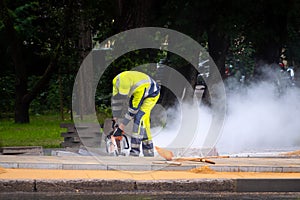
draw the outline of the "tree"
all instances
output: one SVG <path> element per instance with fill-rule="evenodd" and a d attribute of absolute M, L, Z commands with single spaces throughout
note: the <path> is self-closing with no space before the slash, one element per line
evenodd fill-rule
<path fill-rule="evenodd" d="M 262 64 L 265 63 L 267 64 L 278 63 L 283 45 L 287 42 L 287 16 L 290 9 L 290 1 L 282 1 L 278 0 L 272 1 L 263 1 L 257 1 L 256 7 L 253 5 L 249 8 L 253 11 L 252 13 L 252 17 L 247 19 L 248 24 L 247 29 L 247 35 L 253 43 L 255 50 L 256 50 L 255 55 L 257 61 Z"/>
<path fill-rule="evenodd" d="M 15 123 L 29 123 L 29 106 L 33 99 L 38 95 L 41 90 L 45 89 L 53 73 L 57 70 L 62 46 L 64 41 L 64 35 L 61 28 L 56 24 L 57 20 L 54 15 L 55 14 L 61 17 L 63 16 L 59 9 L 55 10 L 51 13 L 51 9 L 44 9 L 47 8 L 54 8 L 51 4 L 43 2 L 41 5 L 37 2 L 26 1 L 10 2 L 9 6 L 15 10 L 10 10 L 5 2 L 1 0 L 1 20 L 4 26 L 6 39 L 9 41 L 9 53 L 12 59 L 16 78 L 15 87 Z M 28 77 L 34 73 L 41 75 L 41 77 L 32 88 L 28 88 Z M 70 20 L 71 16 L 68 17 Z"/>
<path fill-rule="evenodd" d="M 57 60 L 57 49 L 59 49 L 59 45 L 56 49 L 47 67 L 42 79 L 41 79 L 29 93 L 28 91 L 27 85 L 28 77 L 28 72 L 23 52 L 26 48 L 23 44 L 27 41 L 22 40 L 20 33 L 17 32 L 16 28 L 16 24 L 13 18 L 10 14 L 5 2 L 1 0 L 0 4 L 1 10 L 1 18 L 5 28 L 8 41 L 10 41 L 10 54 L 14 65 L 16 77 L 15 88 L 16 95 L 15 102 L 15 123 L 29 123 L 29 107 L 30 103 L 45 84 L 49 79 L 50 75 L 56 64 Z M 34 8 L 36 6 L 35 3 L 30 3 L 24 5 L 21 9 L 25 9 L 28 7 Z M 22 22 L 27 23 L 26 21 Z M 31 19 L 24 19 L 29 20 Z"/>
<path fill-rule="evenodd" d="M 102 41 L 113 34 L 133 28 L 148 26 L 165 27 L 179 31 L 192 37 L 208 50 L 218 67 L 220 72 L 224 75 L 225 63 L 229 56 L 239 57 L 242 53 L 252 71 L 253 60 L 263 63 L 274 63 L 278 62 L 282 47 L 286 47 L 288 55 L 295 63 L 299 63 L 299 14 L 299 3 L 295 0 L 282 1 L 278 0 L 270 1 L 258 0 L 254 1 L 248 0 L 239 1 L 231 0 L 207 0 L 199 1 L 189 0 L 183 1 L 169 0 L 165 1 L 151 0 L 147 1 L 135 0 L 124 1 L 120 0 L 89 0 L 43 1 L 21 0 L 10 1 L 0 0 L 0 7 L 0 44 L 1 70 L 5 76 L 5 80 L 16 77 L 15 90 L 15 121 L 19 123 L 29 123 L 29 108 L 32 102 L 41 91 L 45 91 L 49 85 L 49 79 L 57 77 L 61 82 L 61 96 L 69 96 L 68 101 L 61 99 L 61 109 L 65 106 L 70 107 L 71 90 L 69 86 L 64 86 L 64 80 L 72 81 L 81 62 L 94 46 L 93 42 Z M 145 50 L 128 54 L 111 65 L 122 64 L 123 68 L 113 68 L 105 76 L 105 80 L 110 80 L 120 70 L 126 70 L 145 61 L 158 62 L 158 53 L 152 50 Z M 185 63 L 171 63 L 170 66 L 176 68 L 194 84 L 198 73 Z M 33 80 L 32 75 L 40 78 L 30 85 L 27 80 Z M 172 57 L 176 60 L 175 55 L 168 55 Z M 52 79 L 51 83 L 58 83 Z M 108 93 L 108 86 L 104 92 Z M 9 54 L 11 59 L 7 59 Z M 5 101 L 0 104 L 4 105 Z"/>
<path fill-rule="evenodd" d="M 41 91 L 45 91 L 49 85 L 49 81 L 53 75 L 58 74 L 59 80 L 74 78 L 78 68 L 81 62 L 93 47 L 92 39 L 93 35 L 97 35 L 100 39 L 109 35 L 111 27 L 112 17 L 109 11 L 112 10 L 112 2 L 103 0 L 101 1 L 94 0 L 84 1 L 80 0 L 54 1 L 41 1 L 20 0 L 8 2 L 1 1 L 1 6 L 0 31 L 8 43 L 3 42 L 6 46 L 12 61 L 16 78 L 15 91 L 16 95 L 15 102 L 15 122 L 20 123 L 29 123 L 29 108 L 31 103 Z M 34 84 L 28 85 L 28 79 L 33 75 L 40 77 Z M 60 76 L 70 76 L 70 78 L 63 78 Z M 101 34 L 96 33 L 102 29 Z M 63 105 L 63 101 L 61 101 L 61 110 Z M 60 86 L 61 90 L 63 86 L 61 82 Z M 70 90 L 68 96 L 72 96 Z M 7 71 L 9 63 L 5 69 Z M 8 59 L 3 56 L 2 58 Z"/>
<path fill-rule="evenodd" d="M 287 58 L 289 61 L 289 65 L 293 65 L 295 67 L 299 67 L 300 63 L 300 15 L 299 11 L 300 7 L 300 2 L 295 0 L 291 0 L 290 2 L 289 0 L 289 7 L 287 21 L 287 31 L 288 35 L 286 45 L 284 46 L 286 49 L 286 54 Z"/>

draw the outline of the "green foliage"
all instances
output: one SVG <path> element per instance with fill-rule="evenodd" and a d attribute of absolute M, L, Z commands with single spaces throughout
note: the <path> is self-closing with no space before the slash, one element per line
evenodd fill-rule
<path fill-rule="evenodd" d="M 287 51 L 286 54 L 288 60 L 290 60 L 290 65 L 298 65 L 299 67 L 300 61 L 300 36 L 299 32 L 300 22 L 299 12 L 300 6 L 300 2 L 298 1 L 294 1 L 293 8 L 288 13 L 287 25 L 288 35 L 288 39 L 287 43 L 285 47 Z"/>
<path fill-rule="evenodd" d="M 59 112 L 60 107 L 60 103 L 59 84 L 57 79 L 52 79 L 49 84 L 49 87 L 38 95 L 33 101 L 31 104 L 31 110 L 30 108 L 31 113 L 36 114 L 43 114 L 48 111 L 57 112 Z M 31 76 L 29 79 L 29 86 L 34 85 L 36 81 L 40 79 L 40 77 L 35 76 Z"/>
<path fill-rule="evenodd" d="M 39 3 L 34 1 L 33 2 L 29 2 L 19 6 L 15 10 L 10 12 L 14 19 L 15 23 L 15 28 L 18 34 L 22 35 L 22 38 L 30 39 L 32 37 L 31 36 L 35 35 L 39 27 L 35 26 L 35 23 L 39 16 L 33 15 L 33 13 L 37 13 L 37 12 L 39 8 Z"/>
<path fill-rule="evenodd" d="M 288 41 L 286 48 L 287 46 L 286 53 L 287 59 L 291 60 L 290 61 L 290 65 L 298 64 L 299 66 L 300 62 L 300 35 L 298 31 L 293 27 L 288 27 L 289 29 L 289 43 Z M 295 63 L 292 62 L 294 61 Z"/>
<path fill-rule="evenodd" d="M 111 107 L 103 104 L 99 105 L 96 106 L 97 117 L 100 124 L 104 124 L 105 119 L 108 118 L 112 118 L 112 114 Z"/>
<path fill-rule="evenodd" d="M 235 74 L 239 77 L 236 78 L 241 78 L 238 76 L 242 75 L 245 75 L 247 79 L 248 79 L 253 76 L 255 63 L 254 56 L 255 49 L 252 46 L 251 42 L 247 41 L 245 37 L 241 35 L 239 37 L 232 40 L 231 43 L 227 62 L 228 64 L 232 64 L 234 68 L 232 69 L 231 73 Z"/>

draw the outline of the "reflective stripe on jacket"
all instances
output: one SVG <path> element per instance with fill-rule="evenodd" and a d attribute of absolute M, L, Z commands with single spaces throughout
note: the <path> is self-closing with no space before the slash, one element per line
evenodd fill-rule
<path fill-rule="evenodd" d="M 125 118 L 130 119 L 138 112 L 138 110 L 143 102 L 144 99 L 148 97 L 154 97 L 158 95 L 160 90 L 160 89 L 157 83 L 147 75 L 141 72 L 135 71 L 125 71 L 116 76 L 113 80 L 113 90 L 112 109 L 114 110 L 113 106 L 113 102 L 117 102 L 119 98 L 117 97 L 120 95 L 129 97 L 130 99 L 129 105 L 128 112 L 125 116 Z"/>

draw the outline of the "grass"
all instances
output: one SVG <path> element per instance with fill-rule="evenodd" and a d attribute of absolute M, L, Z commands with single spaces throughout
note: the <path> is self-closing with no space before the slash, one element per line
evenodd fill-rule
<path fill-rule="evenodd" d="M 7 146 L 41 146 L 44 148 L 59 148 L 62 141 L 63 143 L 63 139 L 61 136 L 61 132 L 65 132 L 67 130 L 60 128 L 61 120 L 59 114 L 51 114 L 47 115 L 36 115 L 30 117 L 31 122 L 28 124 L 15 124 L 13 119 L 0 119 L 0 146 L 6 147 Z M 63 121 L 66 123 L 72 121 Z"/>
<path fill-rule="evenodd" d="M 61 136 L 61 132 L 66 132 L 66 128 L 60 128 L 60 123 L 72 123 L 71 120 L 62 121 L 59 114 L 47 114 L 43 115 L 34 115 L 30 116 L 30 124 L 15 124 L 13 118 L 7 119 L 0 119 L 0 147 L 17 146 L 41 146 L 44 148 L 61 148 L 60 144 L 65 140 Z M 98 120 L 100 124 L 104 122 L 104 119 L 110 117 L 107 110 L 102 110 L 97 113 Z"/>

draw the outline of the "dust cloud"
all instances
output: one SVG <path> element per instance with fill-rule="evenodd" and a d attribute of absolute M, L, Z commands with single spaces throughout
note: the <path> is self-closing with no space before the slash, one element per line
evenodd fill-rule
<path fill-rule="evenodd" d="M 299 88 L 291 87 L 284 88 L 284 89 L 280 94 L 274 80 L 265 79 L 254 83 L 229 91 L 227 95 L 227 117 L 221 137 L 217 144 L 219 151 L 231 153 L 254 151 L 276 150 L 300 147 L 300 124 L 298 120 L 300 113 L 300 93 Z M 272 72 L 264 70 L 268 75 L 274 73 Z M 268 78 L 273 76 L 264 76 Z"/>
<path fill-rule="evenodd" d="M 269 150 L 291 149 L 300 148 L 300 124 L 298 120 L 300 115 L 300 92 L 299 88 L 293 87 L 284 88 L 284 91 L 279 94 L 278 88 L 274 83 L 273 76 L 273 71 L 267 70 L 262 71 L 265 75 L 263 80 L 253 82 L 247 85 L 242 84 L 234 79 L 229 79 L 225 82 L 227 95 L 226 99 L 226 117 L 222 131 L 216 143 L 216 147 L 219 153 L 224 154 L 228 154 L 246 152 L 253 152 Z M 154 144 L 163 147 L 168 147 L 179 134 L 185 134 L 189 142 L 189 146 L 184 148 L 201 148 L 209 130 L 212 116 L 209 108 L 203 105 L 200 106 L 198 120 L 198 126 L 196 130 L 188 130 L 184 133 L 179 131 L 182 121 L 182 110 L 186 108 L 188 113 L 191 108 L 189 105 L 185 104 L 166 110 L 164 116 L 159 117 L 166 122 L 164 126 L 159 128 L 156 127 L 152 129 Z M 193 134 L 186 134 L 190 131 L 194 131 Z M 173 148 L 183 148 L 179 146 L 172 147 Z M 183 116 L 186 117 L 194 117 L 192 116 Z"/>

